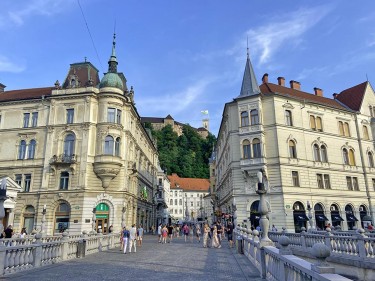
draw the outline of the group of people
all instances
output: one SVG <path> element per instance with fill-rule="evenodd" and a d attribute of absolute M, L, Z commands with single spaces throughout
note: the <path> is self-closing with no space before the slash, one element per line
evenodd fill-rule
<path fill-rule="evenodd" d="M 21 232 L 17 233 L 19 232 L 15 233 L 15 232 L 12 226 L 13 225 L 9 225 L 8 227 L 4 229 L 4 230 L 0 235 L 0 239 L 7 238 L 12 238 L 14 234 L 15 235 L 17 236 L 15 237 L 24 238 L 27 234 L 26 228 L 24 226 L 21 230 Z"/>
<path fill-rule="evenodd" d="M 125 227 L 123 227 L 121 234 L 120 240 L 121 244 L 121 252 L 122 250 L 124 254 L 127 254 L 127 248 L 129 244 L 129 253 L 131 253 L 133 248 L 135 254 L 137 246 L 137 240 L 138 242 L 138 246 L 141 247 L 144 233 L 144 230 L 141 224 L 137 229 L 135 224 L 133 224 L 131 228 L 129 230 Z"/>
<path fill-rule="evenodd" d="M 178 225 L 174 225 L 168 224 L 170 225 L 163 224 L 165 225 L 159 224 L 157 231 L 158 235 L 158 243 L 171 243 L 174 237 L 177 238 L 179 237 L 179 233 L 180 229 Z"/>
<path fill-rule="evenodd" d="M 231 221 L 229 221 L 226 226 L 223 225 L 219 222 L 214 223 L 211 227 L 207 224 L 204 225 L 203 234 L 203 247 L 221 248 L 222 241 L 225 237 L 226 233 L 229 244 L 229 247 L 232 248 L 233 246 L 233 233 L 234 227 Z"/>

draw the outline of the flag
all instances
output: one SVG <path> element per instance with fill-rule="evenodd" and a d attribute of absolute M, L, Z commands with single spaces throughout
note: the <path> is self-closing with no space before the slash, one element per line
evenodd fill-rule
<path fill-rule="evenodd" d="M 202 110 L 201 113 L 207 115 L 209 114 L 208 110 Z"/>

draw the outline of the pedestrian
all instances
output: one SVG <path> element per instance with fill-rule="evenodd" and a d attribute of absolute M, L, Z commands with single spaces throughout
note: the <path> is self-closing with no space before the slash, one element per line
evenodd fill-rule
<path fill-rule="evenodd" d="M 165 224 L 164 227 L 162 229 L 162 242 L 160 242 L 165 244 L 167 239 L 168 233 L 168 229 Z"/>
<path fill-rule="evenodd" d="M 152 234 L 153 235 L 155 235 L 155 227 L 153 224 L 151 228 Z"/>
<path fill-rule="evenodd" d="M 137 236 L 138 244 L 141 248 L 142 245 L 142 242 L 144 233 L 144 229 L 143 229 L 141 224 L 140 224 L 138 229 L 137 231 L 138 235 Z"/>
<path fill-rule="evenodd" d="M 171 243 L 173 238 L 173 226 L 169 224 L 167 228 L 168 229 L 168 233 L 169 239 L 168 243 Z"/>
<path fill-rule="evenodd" d="M 198 224 L 197 223 L 196 230 L 197 241 L 198 240 L 197 242 L 199 243 L 200 242 L 200 238 L 201 232 L 200 225 Z"/>
<path fill-rule="evenodd" d="M 20 234 L 20 238 L 25 238 L 26 234 L 27 235 L 26 229 L 27 228 L 23 227 Z"/>
<path fill-rule="evenodd" d="M 221 240 L 223 229 L 219 221 L 217 221 L 217 226 L 216 224 L 217 230 L 217 235 L 219 243 L 220 246 L 221 244 Z"/>
<path fill-rule="evenodd" d="M 187 237 L 189 234 L 189 226 L 188 228 L 187 224 L 185 224 L 182 229 L 183 231 L 184 236 L 185 240 L 185 244 L 187 241 Z"/>
<path fill-rule="evenodd" d="M 272 226 L 272 231 L 277 232 L 278 231 L 274 224 Z"/>
<path fill-rule="evenodd" d="M 221 247 L 219 243 L 217 230 L 217 226 L 215 224 L 213 228 L 212 241 L 212 247 L 215 248 L 221 248 Z"/>
<path fill-rule="evenodd" d="M 110 226 L 108 230 L 109 234 L 113 232 L 113 225 L 110 225 Z"/>
<path fill-rule="evenodd" d="M 125 228 L 127 227 L 124 227 L 121 235 L 122 237 L 123 253 L 125 254 L 127 253 L 127 249 L 128 241 L 130 236 L 130 232 Z M 129 248 L 130 250 L 130 245 Z"/>
<path fill-rule="evenodd" d="M 134 252 L 136 252 L 136 238 L 137 238 L 136 234 L 137 232 L 135 224 L 133 224 L 132 227 L 129 232 L 130 232 L 129 239 L 129 253 L 133 252 L 132 251 L 132 247 L 134 247 Z"/>
<path fill-rule="evenodd" d="M 228 223 L 228 225 L 226 229 L 227 234 L 229 243 L 229 247 L 232 248 L 233 246 L 233 229 L 234 229 L 232 224 L 230 220 Z"/>
<path fill-rule="evenodd" d="M 161 243 L 162 241 L 162 224 L 160 223 L 158 227 L 158 243 Z"/>
<path fill-rule="evenodd" d="M 203 247 L 206 248 L 207 246 L 208 237 L 210 232 L 210 228 L 209 228 L 208 224 L 205 224 L 203 230 Z"/>
<path fill-rule="evenodd" d="M 189 229 L 190 242 L 193 243 L 194 230 L 192 224 Z"/>
<path fill-rule="evenodd" d="M 13 234 L 13 230 L 12 225 L 10 225 L 4 230 L 5 234 L 5 238 L 12 238 Z"/>

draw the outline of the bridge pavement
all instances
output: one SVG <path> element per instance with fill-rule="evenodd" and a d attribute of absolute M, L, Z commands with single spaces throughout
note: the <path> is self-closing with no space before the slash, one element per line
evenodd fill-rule
<path fill-rule="evenodd" d="M 81 280 L 130 280 L 134 281 L 139 280 L 186 280 L 203 281 L 234 280 L 242 281 L 247 280 L 258 281 L 262 280 L 259 276 L 258 270 L 249 262 L 245 256 L 236 253 L 235 249 L 229 249 L 227 241 L 223 241 L 222 248 L 218 249 L 208 248 L 203 248 L 201 243 L 193 242 L 195 243 L 185 243 L 182 237 L 175 239 L 172 243 L 162 244 L 156 242 L 157 236 L 146 235 L 142 247 L 137 247 L 137 252 L 124 254 L 117 248 L 107 251 L 89 255 L 82 259 L 76 259 L 21 272 L 0 278 L 2 280 L 50 280 L 57 281 L 62 280 L 66 281 Z"/>

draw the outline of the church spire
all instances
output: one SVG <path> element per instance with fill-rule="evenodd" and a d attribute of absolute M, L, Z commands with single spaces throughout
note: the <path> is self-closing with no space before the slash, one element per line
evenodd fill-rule
<path fill-rule="evenodd" d="M 260 93 L 260 91 L 256 78 L 250 59 L 249 53 L 249 49 L 247 47 L 247 59 L 244 73 L 243 78 L 241 90 L 239 97 L 243 97 L 258 94 Z"/>
<path fill-rule="evenodd" d="M 117 73 L 117 66 L 118 64 L 116 56 L 115 49 L 116 41 L 115 43 L 116 35 L 114 32 L 113 39 L 112 52 L 110 58 L 108 62 L 109 67 L 108 68 L 108 72 L 113 73 Z"/>

